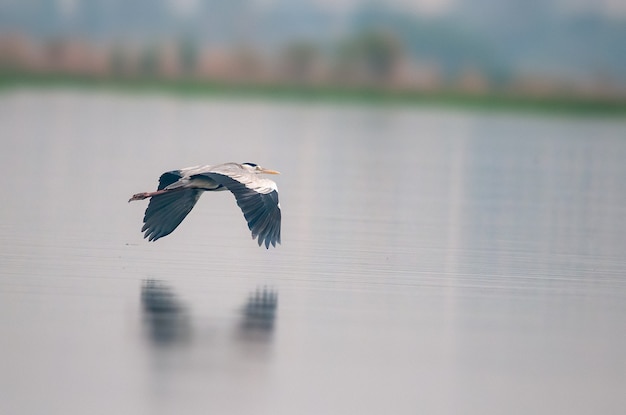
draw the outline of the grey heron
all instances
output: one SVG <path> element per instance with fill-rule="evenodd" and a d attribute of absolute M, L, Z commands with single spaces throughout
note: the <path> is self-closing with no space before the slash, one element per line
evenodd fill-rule
<path fill-rule="evenodd" d="M 243 212 L 253 239 L 258 238 L 259 247 L 264 243 L 266 248 L 281 242 L 281 213 L 276 182 L 259 176 L 261 174 L 280 174 L 276 171 L 265 169 L 253 163 L 230 163 L 217 165 L 196 166 L 165 172 L 160 176 L 157 191 L 138 193 L 130 198 L 129 202 L 151 198 L 143 219 L 144 224 L 141 230 L 149 241 L 154 241 L 173 232 L 192 209 L 203 192 L 228 190 L 234 194 L 237 203 Z"/>

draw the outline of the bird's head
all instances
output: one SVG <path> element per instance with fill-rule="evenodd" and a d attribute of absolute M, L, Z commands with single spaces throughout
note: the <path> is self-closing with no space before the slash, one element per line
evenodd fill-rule
<path fill-rule="evenodd" d="M 248 170 L 253 173 L 260 174 L 280 174 L 279 172 L 274 170 L 266 169 L 254 163 L 253 163 L 245 162 L 247 163 L 242 163 L 242 167 Z"/>

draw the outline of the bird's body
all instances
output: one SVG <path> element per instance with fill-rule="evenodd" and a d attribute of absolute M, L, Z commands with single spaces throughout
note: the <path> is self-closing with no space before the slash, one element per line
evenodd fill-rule
<path fill-rule="evenodd" d="M 279 174 L 275 171 L 266 169 L 252 163 L 226 163 L 212 166 L 208 165 L 185 168 L 164 173 L 160 177 L 157 191 L 134 194 L 129 201 L 151 199 L 144 216 L 143 237 L 153 241 L 169 234 L 179 225 L 191 210 L 203 192 L 228 190 L 232 192 L 247 221 L 253 238 L 258 238 L 259 246 L 265 244 L 266 248 L 280 243 L 281 213 L 276 183 L 271 180 L 259 177 L 259 174 Z"/>

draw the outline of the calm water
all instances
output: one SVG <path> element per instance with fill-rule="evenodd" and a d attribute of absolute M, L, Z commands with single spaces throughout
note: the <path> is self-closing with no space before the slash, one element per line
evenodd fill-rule
<path fill-rule="evenodd" d="M 422 109 L 232 100 L 187 100 L 157 96 L 35 90 L 0 94 L 0 184 L 4 193 L 0 210 L 0 412 L 4 414 L 382 414 L 621 414 L 626 404 L 626 120 L 556 118 Z M 283 172 L 277 178 L 283 210 L 283 244 L 275 249 L 263 250 L 253 242 L 233 197 L 227 193 L 204 195 L 192 213 L 172 235 L 150 244 L 139 233 L 146 202 L 126 203 L 132 193 L 155 189 L 159 173 L 182 166 L 248 160 Z"/>

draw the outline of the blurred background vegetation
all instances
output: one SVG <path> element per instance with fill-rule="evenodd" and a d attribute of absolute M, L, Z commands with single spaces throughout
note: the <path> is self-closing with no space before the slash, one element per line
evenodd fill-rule
<path fill-rule="evenodd" d="M 107 85 L 165 87 L 176 91 L 195 92 L 238 91 L 271 94 L 293 94 L 306 92 L 310 96 L 372 98 L 392 100 L 466 102 L 499 104 L 526 103 L 626 113 L 626 3 L 618 0 L 404 0 L 377 1 L 339 0 L 43 0 L 30 1 L 4 0 L 0 2 L 0 79 L 4 86 L 23 83 L 103 83 Z"/>

